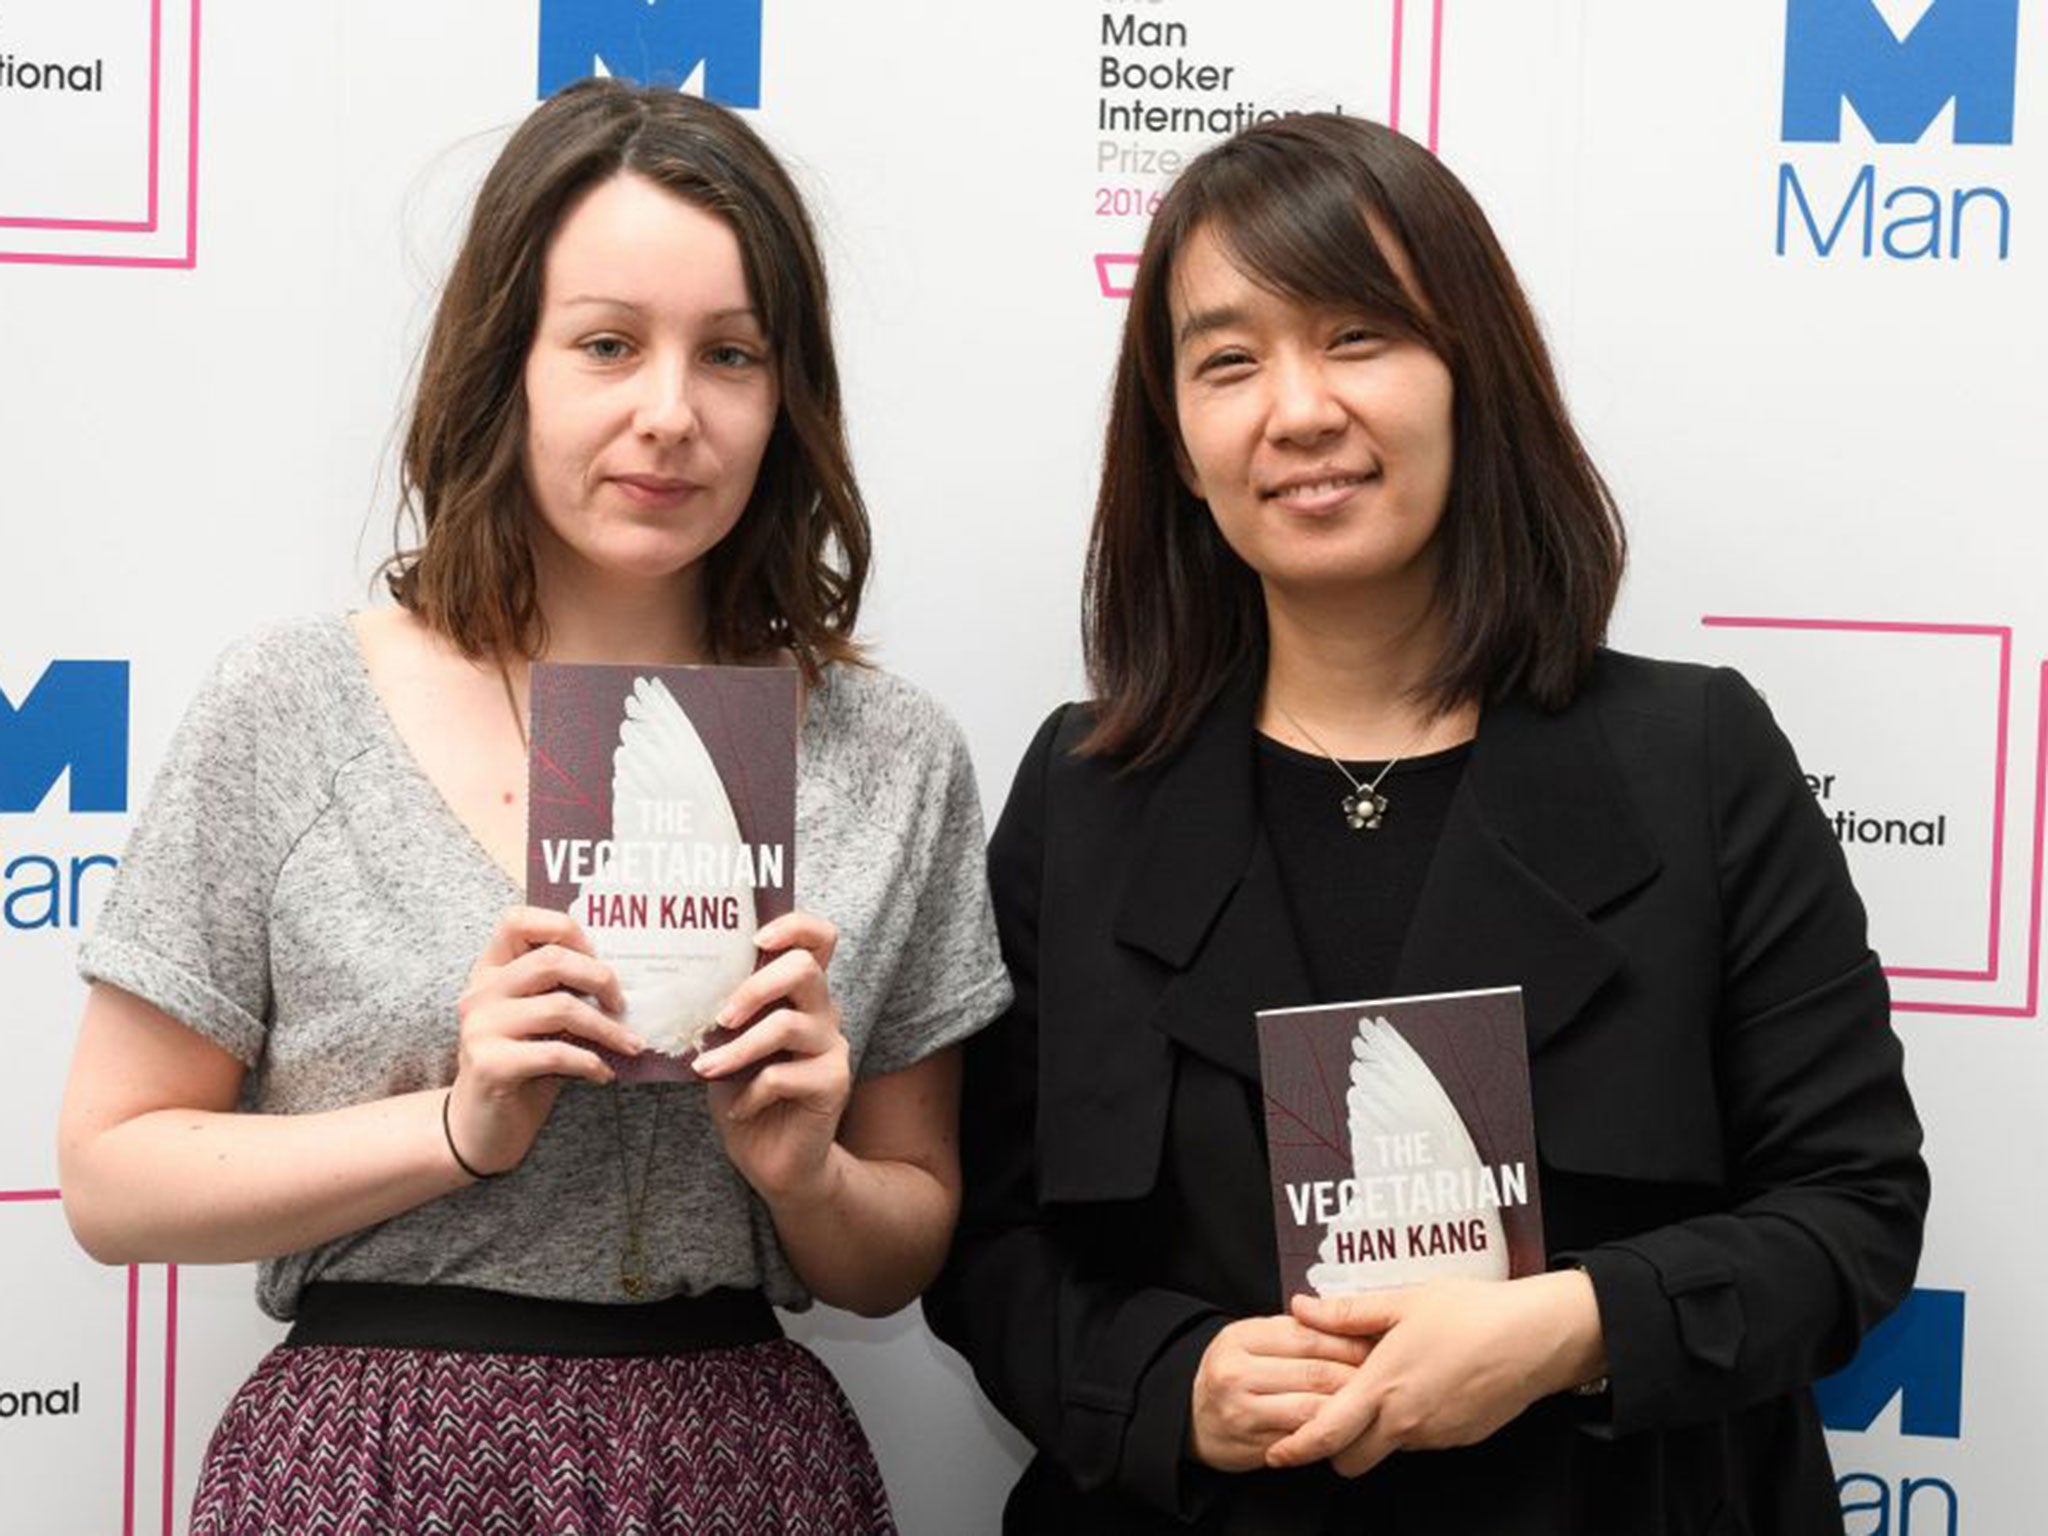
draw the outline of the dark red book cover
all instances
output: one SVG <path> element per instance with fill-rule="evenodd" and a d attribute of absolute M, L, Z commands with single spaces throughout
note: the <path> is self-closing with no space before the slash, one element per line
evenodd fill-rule
<path fill-rule="evenodd" d="M 1545 1257 L 1527 1052 L 1519 987 L 1262 1011 L 1257 1021 L 1282 1297 L 1307 1293 L 1328 1295 L 1454 1276 L 1507 1279 L 1543 1271 Z"/>
<path fill-rule="evenodd" d="M 600 957 L 615 968 L 627 997 L 626 1022 L 653 1047 L 637 1059 L 610 1058 L 622 1082 L 691 1078 L 688 1061 L 706 1042 L 714 1013 L 758 962 L 754 933 L 794 907 L 797 674 L 793 669 L 538 663 L 532 668 L 527 889 L 530 904 L 566 911 L 582 924 Z"/>

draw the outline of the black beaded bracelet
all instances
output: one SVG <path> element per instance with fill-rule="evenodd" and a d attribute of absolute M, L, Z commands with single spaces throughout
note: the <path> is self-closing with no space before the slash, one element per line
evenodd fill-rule
<path fill-rule="evenodd" d="M 457 1147 L 453 1137 L 450 1119 L 450 1111 L 452 1100 L 452 1087 L 445 1092 L 441 1117 L 444 1133 L 449 1152 L 459 1168 L 473 1179 L 481 1181 L 503 1177 L 509 1170 L 486 1172 L 478 1169 L 467 1161 Z"/>

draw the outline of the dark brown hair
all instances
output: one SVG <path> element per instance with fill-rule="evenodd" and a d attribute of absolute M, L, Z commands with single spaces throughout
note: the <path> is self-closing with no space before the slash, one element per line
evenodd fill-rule
<path fill-rule="evenodd" d="M 1253 281 L 1297 303 L 1361 310 L 1392 332 L 1420 341 L 1443 359 L 1453 378 L 1453 468 L 1439 531 L 1436 604 L 1445 621 L 1446 646 L 1417 694 L 1440 709 L 1520 692 L 1553 709 L 1570 700 L 1604 635 L 1624 564 L 1625 541 L 1612 498 L 1571 425 L 1536 322 L 1492 230 L 1467 190 L 1431 153 L 1387 127 L 1331 114 L 1304 114 L 1259 124 L 1204 152 L 1179 176 L 1153 220 L 1137 267 L 1118 360 L 1084 589 L 1084 647 L 1100 714 L 1082 749 L 1142 764 L 1169 754 L 1237 668 L 1264 651 L 1265 615 L 1259 578 L 1231 550 L 1180 475 L 1170 291 L 1176 257 L 1198 230 L 1208 230 Z M 1410 294 L 1374 234 L 1376 227 L 1400 247 L 1419 292 Z"/>
<path fill-rule="evenodd" d="M 417 519 L 420 541 L 388 562 L 385 581 L 397 601 L 470 655 L 538 654 L 546 639 L 529 543 L 530 504 L 523 466 L 527 419 L 522 373 L 538 322 L 545 255 L 552 236 L 578 197 L 599 183 L 630 170 L 727 222 L 737 237 L 750 296 L 770 346 L 781 402 L 752 495 L 735 528 L 705 556 L 706 638 L 718 658 L 741 659 L 786 646 L 812 680 L 824 661 L 859 659 L 851 637 L 869 564 L 869 524 L 846 447 L 824 272 L 813 230 L 797 189 L 765 143 L 735 114 L 695 97 L 590 79 L 568 87 L 534 111 L 512 136 L 484 181 L 431 329 L 401 460 L 401 512 Z"/>

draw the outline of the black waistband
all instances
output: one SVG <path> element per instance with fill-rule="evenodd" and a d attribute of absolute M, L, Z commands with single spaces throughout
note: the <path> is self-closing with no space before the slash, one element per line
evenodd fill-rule
<path fill-rule="evenodd" d="M 285 1347 L 336 1346 L 429 1349 L 457 1352 L 595 1356 L 666 1355 L 768 1342 L 782 1337 L 781 1325 L 761 1292 L 718 1288 L 699 1296 L 677 1296 L 653 1302 L 612 1304 L 533 1298 L 468 1287 L 357 1282 L 317 1282 L 304 1288 Z"/>

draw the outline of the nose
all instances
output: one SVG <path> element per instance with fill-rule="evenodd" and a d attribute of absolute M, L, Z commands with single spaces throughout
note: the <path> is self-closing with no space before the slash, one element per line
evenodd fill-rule
<path fill-rule="evenodd" d="M 1265 432 L 1270 441 L 1296 446 L 1314 444 L 1343 431 L 1346 414 L 1330 383 L 1319 357 L 1279 357 L 1270 371 L 1271 391 Z"/>
<path fill-rule="evenodd" d="M 647 439 L 666 442 L 684 441 L 695 434 L 698 424 L 692 400 L 692 382 L 688 366 L 682 362 L 651 359 L 641 372 L 641 388 L 635 411 L 634 428 L 637 434 Z"/>

